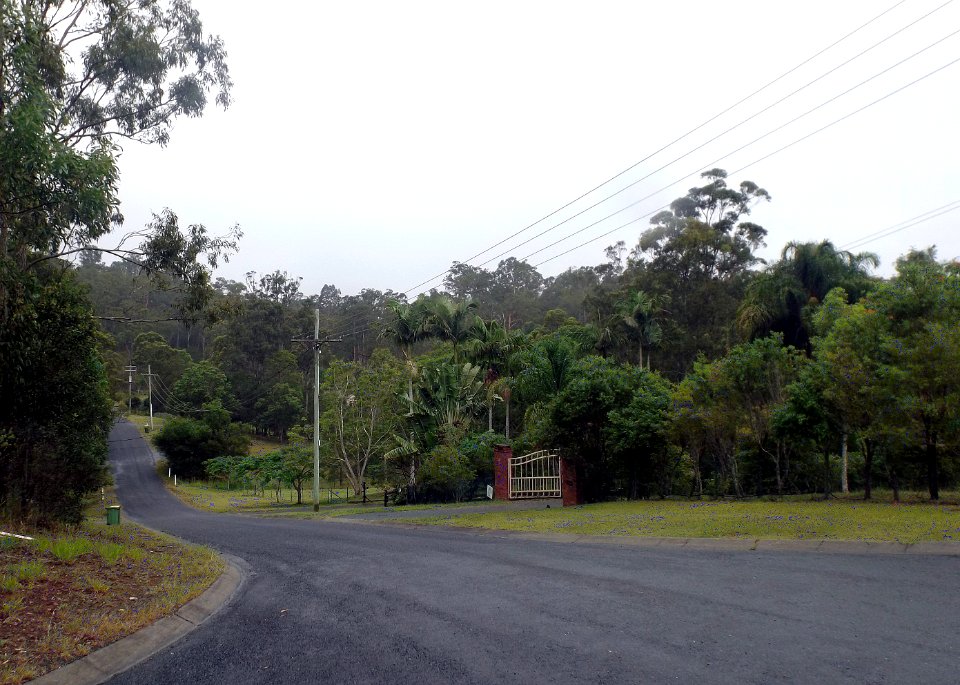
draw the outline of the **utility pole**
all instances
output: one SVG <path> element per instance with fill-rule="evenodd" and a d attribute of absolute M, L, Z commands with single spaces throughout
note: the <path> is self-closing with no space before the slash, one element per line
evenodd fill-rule
<path fill-rule="evenodd" d="M 132 396 L 133 374 L 137 370 L 136 366 L 131 365 L 124 368 L 124 370 L 128 372 L 128 414 L 132 412 Z"/>
<path fill-rule="evenodd" d="M 148 387 L 149 409 L 149 420 L 150 430 L 153 431 L 154 427 L 153 415 L 152 396 L 152 379 L 153 375 L 151 371 L 151 366 L 152 365 L 148 364 L 148 371 L 146 375 L 148 379 Z"/>
<path fill-rule="evenodd" d="M 315 369 L 314 380 L 313 414 L 314 422 L 314 429 L 313 452 L 314 459 L 313 480 L 313 507 L 315 512 L 319 511 L 320 501 L 319 446 L 320 442 L 319 403 L 320 361 L 321 348 L 324 343 L 339 342 L 341 339 L 331 339 L 327 338 L 321 339 L 320 334 L 320 311 L 318 307 L 315 311 L 315 333 L 313 338 L 301 338 L 291 340 L 295 342 L 309 343 L 313 348 Z"/>

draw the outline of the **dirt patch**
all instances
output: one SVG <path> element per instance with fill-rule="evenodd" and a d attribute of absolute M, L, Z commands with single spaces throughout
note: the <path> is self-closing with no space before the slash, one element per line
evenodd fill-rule
<path fill-rule="evenodd" d="M 4 541 L 0 548 L 0 683 L 19 683 L 43 674 L 133 632 L 170 613 L 206 589 L 222 572 L 222 562 L 211 550 L 185 545 L 170 538 L 127 523 L 116 528 L 93 523 L 58 535 L 40 536 L 34 541 Z"/>

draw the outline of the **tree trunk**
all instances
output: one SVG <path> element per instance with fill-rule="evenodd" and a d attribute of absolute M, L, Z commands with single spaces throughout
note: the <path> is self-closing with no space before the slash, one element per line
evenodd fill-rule
<path fill-rule="evenodd" d="M 731 476 L 733 481 L 735 497 L 742 498 L 743 494 L 739 476 L 739 472 L 736 455 L 731 453 L 730 465 L 731 463 Z"/>
<path fill-rule="evenodd" d="M 931 501 L 935 501 L 939 500 L 939 462 L 937 446 L 937 436 L 936 431 L 925 426 L 925 454 L 927 469 L 928 487 Z"/>
<path fill-rule="evenodd" d="M 694 479 L 694 485 L 697 499 L 702 499 L 703 495 L 703 484 L 700 463 L 701 457 L 698 449 L 696 456 L 693 457 Z"/>
<path fill-rule="evenodd" d="M 488 432 L 493 432 L 493 401 L 491 398 L 488 402 Z"/>
<path fill-rule="evenodd" d="M 779 445 L 778 445 L 774 456 L 776 481 L 778 498 L 782 499 L 783 493 L 783 476 L 781 468 L 781 458 Z"/>
<path fill-rule="evenodd" d="M 842 435 L 841 454 L 842 463 L 841 480 L 841 485 L 842 493 L 847 494 L 849 493 L 848 471 L 848 435 L 845 430 Z"/>
<path fill-rule="evenodd" d="M 638 347 L 639 357 L 639 368 L 643 369 L 644 367 L 643 347 L 641 343 Z"/>
<path fill-rule="evenodd" d="M 823 455 L 824 477 L 824 487 L 823 489 L 824 499 L 828 499 L 831 495 L 831 478 L 832 480 L 830 457 L 828 450 L 824 450 Z"/>
<path fill-rule="evenodd" d="M 413 503 L 416 499 L 416 473 L 415 458 L 411 456 L 408 484 L 408 492 L 407 499 L 408 503 Z"/>
<path fill-rule="evenodd" d="M 864 450 L 864 500 L 870 500 L 872 492 L 872 467 L 873 453 L 871 441 L 865 438 L 862 442 Z"/>

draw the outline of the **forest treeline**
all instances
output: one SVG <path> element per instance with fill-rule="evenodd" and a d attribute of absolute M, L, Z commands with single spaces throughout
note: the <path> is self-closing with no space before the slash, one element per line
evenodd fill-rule
<path fill-rule="evenodd" d="M 924 489 L 936 500 L 940 488 L 956 484 L 960 358 L 960 274 L 955 263 L 940 263 L 933 248 L 903 255 L 892 279 L 875 278 L 876 255 L 847 253 L 828 242 L 790 242 L 773 264 L 756 257 L 767 232 L 748 218 L 752 207 L 770 196 L 751 181 L 732 187 L 717 168 L 657 217 L 629 250 L 622 242 L 607 248 L 605 263 L 545 277 L 529 264 L 509 258 L 490 271 L 455 262 L 441 286 L 411 301 L 396 292 L 368 289 L 350 296 L 327 284 L 317 296 L 301 293 L 300 279 L 280 271 L 239 282 L 217 279 L 205 320 L 137 324 L 105 322 L 115 342 L 112 377 L 126 381 L 120 369 L 129 363 L 156 373 L 154 408 L 181 416 L 159 439 L 192 445 L 174 460 L 184 475 L 241 478 L 244 450 L 222 432 L 238 424 L 285 442 L 292 428 L 302 437 L 312 410 L 312 352 L 291 340 L 310 336 L 316 308 L 320 310 L 322 334 L 342 340 L 324 346 L 321 401 L 324 477 L 348 479 L 355 489 L 364 480 L 378 480 L 420 498 L 461 498 L 491 481 L 492 444 L 510 441 L 518 451 L 557 447 L 580 463 L 589 498 L 672 496 L 757 496 L 859 489 L 869 498 L 873 487 Z M 171 294 L 156 291 L 131 265 L 87 259 L 75 270 L 101 316 L 165 319 L 171 312 Z M 118 403 L 127 400 L 124 381 L 113 388 Z M 135 398 L 145 399 L 146 379 L 139 376 Z M 284 477 L 279 460 L 272 477 Z"/>

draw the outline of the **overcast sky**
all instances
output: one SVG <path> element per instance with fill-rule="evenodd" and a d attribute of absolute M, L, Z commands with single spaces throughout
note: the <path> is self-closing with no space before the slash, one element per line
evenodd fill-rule
<path fill-rule="evenodd" d="M 123 146 L 121 195 L 128 228 L 137 228 L 168 206 L 186 223 L 202 223 L 216 233 L 237 222 L 244 232 L 239 253 L 218 274 L 241 281 L 245 272 L 283 270 L 302 278 L 306 294 L 332 282 L 348 295 L 367 287 L 402 291 L 485 249 L 556 209 L 709 119 L 894 5 L 896 0 L 679 2 L 338 2 L 193 0 L 208 30 L 224 38 L 235 88 L 228 111 L 212 109 L 202 119 L 177 121 L 168 148 Z M 732 151 L 960 29 L 960 1 L 947 5 L 799 93 L 618 195 L 523 246 L 512 247 L 674 160 L 944 4 L 944 0 L 906 0 L 876 21 L 765 90 L 566 210 L 470 263 L 479 264 L 504 251 L 520 259 L 649 194 L 654 196 L 528 259 L 534 265 L 636 218 L 636 222 L 538 267 L 546 275 L 604 260 L 603 248 L 621 239 L 632 248 L 652 213 L 694 185 L 704 168 L 738 169 L 960 57 L 960 33 L 740 152 Z M 769 230 L 765 257 L 774 258 L 788 240 L 831 240 L 840 246 L 960 199 L 959 129 L 960 62 L 782 152 L 732 175 L 730 181 L 753 180 L 771 192 L 772 202 L 756 207 L 752 219 Z M 862 246 L 881 255 L 884 275 L 903 251 L 936 243 L 941 259 L 960 256 L 959 210 Z"/>

